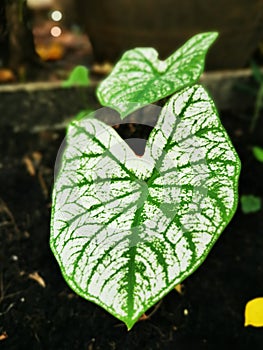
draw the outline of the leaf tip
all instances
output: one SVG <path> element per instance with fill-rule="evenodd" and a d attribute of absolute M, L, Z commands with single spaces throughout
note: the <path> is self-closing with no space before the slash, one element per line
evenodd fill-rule
<path fill-rule="evenodd" d="M 197 34 L 189 40 L 205 41 L 203 47 L 206 52 L 209 48 L 215 41 L 218 37 L 219 36 L 219 32 L 213 31 L 209 32 L 205 32 Z"/>
<path fill-rule="evenodd" d="M 211 31 L 213 32 L 207 32 L 208 36 L 210 37 L 212 42 L 216 40 L 218 38 L 219 34 L 219 32 L 215 31 Z"/>
<path fill-rule="evenodd" d="M 120 318 L 124 323 L 126 325 L 128 333 L 130 330 L 131 332 L 131 330 L 138 321 L 140 318 L 140 316 L 135 317 L 135 315 L 133 314 L 129 316 L 128 314 L 124 317 L 126 318 Z"/>
<path fill-rule="evenodd" d="M 211 32 L 212 38 L 217 39 L 219 35 L 219 32 L 215 31 L 213 32 Z"/>
<path fill-rule="evenodd" d="M 122 120 L 125 119 L 128 115 L 126 112 L 122 112 L 118 111 L 120 115 L 120 119 Z"/>
<path fill-rule="evenodd" d="M 125 325 L 126 325 L 128 333 L 130 330 L 131 332 L 131 330 L 136 322 L 137 321 L 131 320 L 126 320 L 125 322 L 124 320 Z"/>

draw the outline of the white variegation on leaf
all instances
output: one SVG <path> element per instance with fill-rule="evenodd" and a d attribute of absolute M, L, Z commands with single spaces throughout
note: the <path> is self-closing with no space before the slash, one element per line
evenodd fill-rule
<path fill-rule="evenodd" d="M 100 84 L 97 90 L 97 95 L 100 102 L 103 106 L 111 107 L 119 112 L 122 119 L 135 110 L 144 106 L 162 99 L 187 86 L 193 85 L 199 78 L 203 71 L 205 58 L 207 51 L 218 36 L 216 32 L 200 33 L 193 37 L 174 53 L 164 61 L 159 60 L 157 51 L 152 48 L 138 48 L 127 51 L 116 65 L 109 77 Z"/>
<path fill-rule="evenodd" d="M 219 236 L 234 214 L 237 204 L 237 185 L 240 168 L 239 159 L 218 117 L 214 104 L 204 89 L 197 84 L 174 95 L 164 107 L 156 126 L 152 131 L 146 145 L 145 154 L 141 157 L 137 157 L 124 140 L 120 138 L 114 129 L 95 119 L 89 118 L 73 121 L 69 127 L 67 137 L 67 144 L 63 156 L 61 168 L 54 186 L 50 244 L 67 282 L 76 293 L 97 304 L 125 323 L 129 330 L 142 314 L 194 271 L 203 261 Z"/>

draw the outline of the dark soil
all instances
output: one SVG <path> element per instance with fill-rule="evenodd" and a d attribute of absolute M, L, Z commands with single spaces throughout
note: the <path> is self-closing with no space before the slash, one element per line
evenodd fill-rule
<path fill-rule="evenodd" d="M 55 350 L 136 349 L 177 349 L 221 349 L 228 345 L 233 349 L 263 349 L 263 328 L 244 327 L 244 312 L 246 303 L 253 298 L 263 296 L 263 222 L 262 218 L 263 210 L 254 214 L 244 215 L 239 207 L 232 221 L 225 230 L 202 266 L 183 282 L 183 294 L 173 291 L 164 298 L 159 308 L 150 319 L 138 322 L 129 333 L 119 321 L 102 309 L 76 295 L 67 285 L 62 277 L 57 263 L 49 248 L 49 231 L 51 196 L 54 163 L 59 146 L 64 136 L 63 132 L 47 131 L 33 134 L 27 133 L 14 134 L 11 130 L 2 130 L 0 141 L 0 308 L 0 348 L 4 350 L 41 349 Z M 254 194 L 263 198 L 263 164 L 256 161 L 251 152 L 251 145 L 263 146 L 263 125 L 259 125 L 253 135 L 247 135 L 249 117 L 236 116 L 231 113 L 224 113 L 222 120 L 232 139 L 242 161 L 242 172 L 240 182 L 240 194 Z M 139 126 L 118 129 L 123 137 L 146 137 L 150 130 Z"/>

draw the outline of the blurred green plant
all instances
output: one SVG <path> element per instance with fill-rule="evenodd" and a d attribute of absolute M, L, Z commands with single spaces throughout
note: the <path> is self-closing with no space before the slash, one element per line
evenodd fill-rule
<path fill-rule="evenodd" d="M 255 82 L 258 85 L 252 87 L 248 85 L 244 84 L 239 84 L 239 89 L 240 87 L 243 91 L 244 90 L 255 97 L 255 101 L 254 110 L 251 120 L 249 130 L 250 133 L 253 133 L 258 122 L 263 105 L 263 73 L 259 66 L 253 61 L 250 64 L 251 71 Z"/>
<path fill-rule="evenodd" d="M 263 162 L 263 148 L 261 148 L 256 146 L 252 148 L 252 151 L 254 156 L 258 161 Z"/>
<path fill-rule="evenodd" d="M 75 87 L 79 88 L 88 87 L 90 84 L 89 74 L 89 70 L 86 66 L 78 65 L 71 71 L 67 79 L 63 82 L 62 83 L 62 87 L 67 88 Z M 74 117 L 74 119 L 78 120 L 90 113 L 92 112 L 87 101 L 87 97 L 86 90 L 84 89 L 80 89 L 79 93 L 81 97 L 83 105 L 85 106 L 85 108 L 79 112 L 77 116 Z"/>
<path fill-rule="evenodd" d="M 62 85 L 64 87 L 83 86 L 89 86 L 90 84 L 89 74 L 89 70 L 87 67 L 80 65 L 78 65 L 72 70 L 67 80 L 64 81 Z"/>
<path fill-rule="evenodd" d="M 261 68 L 253 61 L 250 64 L 250 68 L 252 73 L 252 77 L 256 85 L 249 83 L 237 83 L 236 88 L 246 92 L 248 94 L 254 97 L 255 100 L 254 109 L 251 119 L 249 129 L 249 133 L 253 133 L 257 124 L 263 105 L 263 72 Z"/>
<path fill-rule="evenodd" d="M 254 130 L 258 121 L 263 104 L 263 73 L 260 68 L 256 63 L 252 61 L 251 65 L 251 69 L 256 82 L 258 83 L 258 88 L 256 94 L 256 98 L 253 116 L 251 121 L 250 128 L 250 130 L 251 134 Z"/>
<path fill-rule="evenodd" d="M 244 214 L 254 213 L 259 211 L 261 208 L 261 198 L 253 195 L 242 195 L 240 199 L 241 205 L 241 209 Z"/>

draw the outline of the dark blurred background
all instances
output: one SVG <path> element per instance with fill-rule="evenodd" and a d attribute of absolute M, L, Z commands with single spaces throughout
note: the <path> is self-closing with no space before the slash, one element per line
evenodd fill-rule
<path fill-rule="evenodd" d="M 70 69 L 78 64 L 83 64 L 95 71 L 101 73 L 107 72 L 125 50 L 138 46 L 152 46 L 158 50 L 162 59 L 166 57 L 193 35 L 205 31 L 219 31 L 219 38 L 208 54 L 206 69 L 213 70 L 242 68 L 247 66 L 252 58 L 257 60 L 261 65 L 262 61 L 261 47 L 263 40 L 263 1 L 259 0 L 250 1 L 244 0 L 190 0 L 166 0 L 160 1 L 142 0 L 102 0 L 98 1 L 70 0 L 0 0 L 0 82 L 28 81 L 33 80 L 58 80 L 63 78 Z"/>

